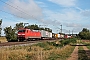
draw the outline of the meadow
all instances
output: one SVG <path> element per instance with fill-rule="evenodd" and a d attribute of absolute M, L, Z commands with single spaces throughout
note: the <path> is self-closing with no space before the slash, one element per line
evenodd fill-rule
<path fill-rule="evenodd" d="M 70 58 L 70 55 L 74 49 L 75 47 L 76 46 L 71 46 L 65 43 L 65 42 L 58 41 L 60 43 L 56 44 L 57 41 L 56 41 L 54 42 L 48 42 L 40 43 L 32 45 L 24 46 L 19 46 L 5 47 L 1 47 L 0 50 L 0 60 L 66 60 L 69 56 Z M 62 44 L 64 43 L 65 45 Z"/>

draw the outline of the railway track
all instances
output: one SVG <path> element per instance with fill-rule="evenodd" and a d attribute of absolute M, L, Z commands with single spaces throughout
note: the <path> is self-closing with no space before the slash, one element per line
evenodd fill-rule
<path fill-rule="evenodd" d="M 10 42 L 0 43 L 0 47 L 4 47 L 2 46 L 6 47 L 8 46 L 12 46 L 17 45 L 15 46 L 22 45 L 30 45 L 35 44 L 40 42 L 44 42 L 49 41 L 50 42 L 55 41 L 57 40 L 36 40 L 38 41 L 33 41 L 21 42 Z"/>

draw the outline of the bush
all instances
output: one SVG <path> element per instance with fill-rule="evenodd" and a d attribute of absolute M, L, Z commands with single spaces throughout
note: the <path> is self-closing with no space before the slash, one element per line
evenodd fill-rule
<path fill-rule="evenodd" d="M 15 33 L 16 31 L 16 29 L 13 29 L 11 26 L 9 27 L 4 28 L 5 34 L 5 36 L 8 42 L 14 41 L 12 42 L 17 41 L 17 34 Z"/>
<path fill-rule="evenodd" d="M 76 43 L 76 38 L 68 38 L 70 39 L 65 39 L 60 41 L 62 45 L 66 45 L 72 43 Z"/>

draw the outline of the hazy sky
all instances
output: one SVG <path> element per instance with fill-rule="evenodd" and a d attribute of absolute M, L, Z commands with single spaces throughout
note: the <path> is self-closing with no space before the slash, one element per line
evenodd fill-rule
<path fill-rule="evenodd" d="M 70 32 L 71 34 L 73 30 L 73 33 L 77 33 L 81 31 L 83 28 L 87 28 L 90 29 L 90 21 L 89 23 L 90 19 L 90 0 L 0 0 L 0 19 L 2 19 L 3 20 L 2 27 L 3 28 L 10 26 L 15 26 L 16 23 L 24 22 L 25 23 L 33 24 L 44 25 L 48 25 L 46 26 L 41 26 L 44 27 L 48 27 L 52 29 L 53 31 L 53 32 L 57 33 L 61 31 L 60 30 L 61 26 L 59 25 L 62 25 L 62 32 L 65 33 L 69 33 L 69 29 L 71 32 Z M 1 31 L 3 32 L 3 30 Z M 3 33 L 1 34 L 3 35 Z"/>

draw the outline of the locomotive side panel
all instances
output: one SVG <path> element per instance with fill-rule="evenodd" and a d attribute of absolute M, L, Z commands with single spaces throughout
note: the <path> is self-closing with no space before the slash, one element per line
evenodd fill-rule
<path fill-rule="evenodd" d="M 33 39 L 37 38 L 41 38 L 41 33 L 38 31 L 27 30 L 26 35 L 27 40 L 28 39 L 32 38 Z"/>

